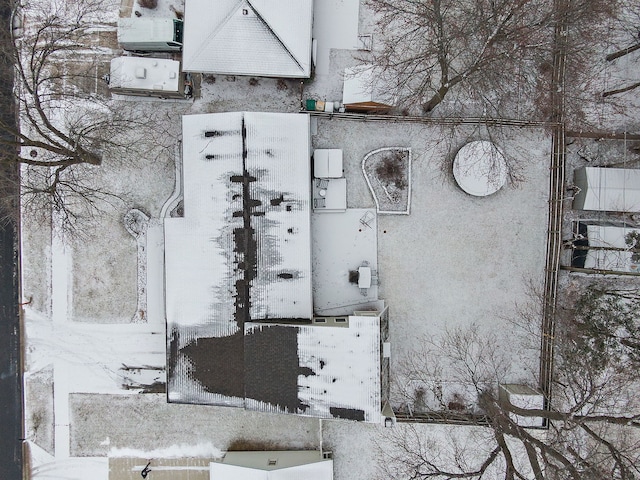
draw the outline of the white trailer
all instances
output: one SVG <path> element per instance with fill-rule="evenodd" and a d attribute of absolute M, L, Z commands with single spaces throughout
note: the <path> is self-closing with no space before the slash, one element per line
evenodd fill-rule
<path fill-rule="evenodd" d="M 183 21 L 175 18 L 157 18 L 147 17 L 143 18 L 133 17 L 131 18 L 122 18 L 118 20 L 117 36 L 118 42 L 123 49 L 134 51 L 180 51 L 182 48 L 183 26 Z"/>
<path fill-rule="evenodd" d="M 109 83 L 109 88 L 113 93 L 164 98 L 185 98 L 185 87 L 179 61 L 156 58 L 123 56 L 112 59 Z"/>

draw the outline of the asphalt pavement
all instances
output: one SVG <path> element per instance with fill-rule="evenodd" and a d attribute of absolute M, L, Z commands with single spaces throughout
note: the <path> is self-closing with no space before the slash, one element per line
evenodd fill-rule
<path fill-rule="evenodd" d="M 4 161 L 16 150 L 12 147 L 3 146 L 0 150 L 0 480 L 22 480 L 22 439 L 23 435 L 21 341 L 21 330 L 19 312 L 19 206 L 18 199 L 19 172 L 16 162 Z M 13 98 L 13 67 L 7 56 L 0 54 L 0 138 L 12 139 L 10 131 L 16 127 L 15 104 Z M 2 45 L 8 38 L 11 14 L 10 0 L 0 0 L 0 51 L 6 52 Z"/>

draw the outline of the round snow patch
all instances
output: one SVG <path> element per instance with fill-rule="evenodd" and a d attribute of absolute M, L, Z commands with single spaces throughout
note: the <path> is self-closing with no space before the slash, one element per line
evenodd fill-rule
<path fill-rule="evenodd" d="M 458 152 L 453 163 L 453 171 L 454 177 L 460 188 L 470 195 L 479 196 L 488 196 L 498 191 L 507 181 L 507 166 L 505 158 L 501 151 L 492 143 L 488 141 L 473 141 L 463 146 Z"/>

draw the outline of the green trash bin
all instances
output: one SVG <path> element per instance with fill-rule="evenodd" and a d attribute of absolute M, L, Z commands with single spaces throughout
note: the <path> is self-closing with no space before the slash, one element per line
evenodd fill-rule
<path fill-rule="evenodd" d="M 312 99 L 307 99 L 306 102 L 306 107 L 305 107 L 307 111 L 315 111 L 316 105 L 316 100 Z"/>

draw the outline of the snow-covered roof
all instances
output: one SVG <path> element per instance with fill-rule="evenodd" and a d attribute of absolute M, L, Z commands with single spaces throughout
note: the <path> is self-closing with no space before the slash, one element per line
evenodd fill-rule
<path fill-rule="evenodd" d="M 575 196 L 573 204 L 574 209 L 605 211 L 640 212 L 640 169 L 611 168 L 597 167 L 583 167 L 574 172 L 574 184 L 581 189 Z"/>
<path fill-rule="evenodd" d="M 588 241 L 588 247 L 594 247 L 587 250 L 578 250 L 574 253 L 584 256 L 584 268 L 601 269 L 605 270 L 638 272 L 640 266 L 640 262 L 635 262 L 631 259 L 634 253 L 630 247 L 625 241 L 625 237 L 632 232 L 640 232 L 639 228 L 634 228 L 622 226 L 618 226 L 594 224 L 583 225 L 583 230 L 586 226 L 586 234 Z"/>
<path fill-rule="evenodd" d="M 154 450 L 144 457 L 144 451 L 140 451 L 134 456 L 124 456 L 119 453 L 110 456 L 108 460 L 109 480 L 126 480 L 139 479 L 141 471 L 146 467 L 151 471 L 150 478 L 170 478 L 174 480 L 295 480 L 302 478 L 309 480 L 333 480 L 333 460 L 324 457 L 320 451 L 241 451 L 226 452 L 223 456 L 200 456 L 198 451 L 200 446 L 198 445 L 179 456 L 174 456 L 173 449 Z"/>
<path fill-rule="evenodd" d="M 308 480 L 333 480 L 333 460 L 324 457 L 320 451 L 235 451 L 226 453 L 221 461 L 211 462 L 210 467 L 211 480 L 297 480 L 301 478 Z"/>
<path fill-rule="evenodd" d="M 165 283 L 168 357 L 168 400 L 176 402 L 241 406 L 252 410 L 295 413 L 323 417 L 336 417 L 379 422 L 381 406 L 380 317 L 350 317 L 349 327 L 312 326 L 311 227 L 310 223 L 311 175 L 309 115 L 296 114 L 237 112 L 183 116 L 183 218 L 165 218 Z"/>
<path fill-rule="evenodd" d="M 276 325 L 260 323 L 249 323 L 245 325 L 245 357 L 246 399 L 245 408 L 258 411 L 295 413 L 323 418 L 342 418 L 372 422 L 380 421 L 381 404 L 380 357 L 380 318 L 373 316 L 349 316 L 348 328 L 332 326 L 304 325 Z"/>
<path fill-rule="evenodd" d="M 239 75 L 304 78 L 309 78 L 311 71 L 311 55 L 313 4 L 312 0 L 219 0 L 213 4 L 210 0 L 186 0 L 183 57 L 183 67 L 185 71 Z"/>
<path fill-rule="evenodd" d="M 215 326 L 215 335 L 228 335 L 238 330 L 237 323 L 253 319 L 289 319 L 310 318 L 312 314 L 311 286 L 309 121 L 306 115 L 267 113 L 223 113 L 183 116 L 183 166 L 184 218 L 168 218 L 165 223 L 166 291 L 167 317 L 170 324 Z M 241 318 L 237 303 L 240 297 L 250 305 L 248 314 Z M 243 293 L 240 284 L 247 285 L 248 293 Z"/>
<path fill-rule="evenodd" d="M 359 66 L 345 68 L 344 73 L 343 96 L 343 104 L 375 103 L 392 106 L 395 102 L 389 90 L 389 86 L 382 80 L 379 74 L 371 64 L 357 65 Z"/>
<path fill-rule="evenodd" d="M 118 43 L 123 44 L 147 42 L 167 42 L 174 39 L 174 18 L 143 17 L 134 17 L 130 18 L 118 18 L 117 35 Z"/>
<path fill-rule="evenodd" d="M 210 471 L 211 479 L 220 480 L 298 480 L 302 478 L 306 480 L 333 480 L 333 461 L 329 461 L 321 462 L 268 471 L 239 466 L 222 464 L 223 463 L 210 463 Z"/>
<path fill-rule="evenodd" d="M 349 328 L 304 326 L 300 328 L 298 336 L 298 353 L 301 368 L 307 368 L 314 372 L 314 375 L 299 376 L 300 397 L 303 403 L 309 404 L 308 414 L 323 417 L 336 417 L 375 422 L 380 420 L 381 405 L 380 362 L 380 317 L 362 316 L 349 316 Z"/>
<path fill-rule="evenodd" d="M 157 58 L 141 57 L 123 56 L 111 59 L 109 87 L 114 88 L 140 90 L 150 90 L 172 92 L 177 92 L 179 88 L 180 74 L 180 62 L 174 60 Z"/>
<path fill-rule="evenodd" d="M 504 395 L 505 399 L 513 405 L 519 408 L 534 410 L 544 410 L 544 396 L 535 390 L 525 385 L 509 384 L 503 384 L 499 386 L 501 387 L 500 395 Z M 542 427 L 544 423 L 543 417 L 530 417 L 509 413 L 510 418 L 522 427 Z"/>

